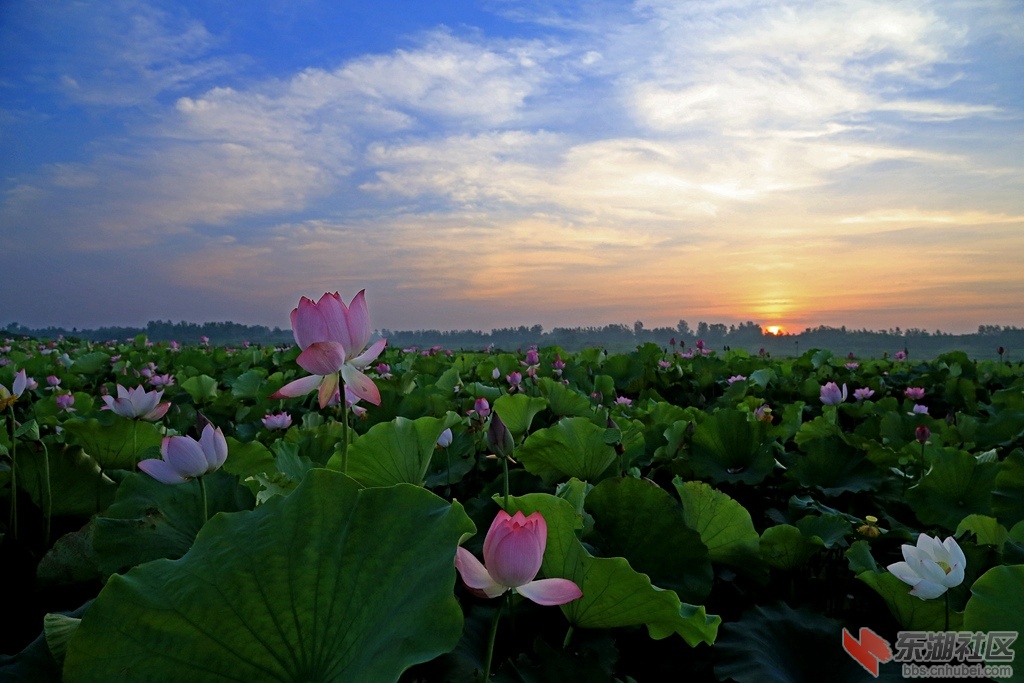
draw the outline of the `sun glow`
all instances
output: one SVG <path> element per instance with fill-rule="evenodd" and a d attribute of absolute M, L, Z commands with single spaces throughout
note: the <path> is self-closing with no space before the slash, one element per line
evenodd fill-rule
<path fill-rule="evenodd" d="M 768 334 L 774 335 L 778 335 L 784 333 L 785 331 L 783 327 L 778 325 L 769 325 L 764 328 L 764 332 Z"/>

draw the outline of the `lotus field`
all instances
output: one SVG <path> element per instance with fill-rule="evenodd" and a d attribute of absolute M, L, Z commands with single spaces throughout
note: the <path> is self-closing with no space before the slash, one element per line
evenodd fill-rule
<path fill-rule="evenodd" d="M 950 634 L 948 643 L 972 643 L 935 661 L 1015 662 L 993 647 L 982 648 L 987 634 L 1024 631 L 1024 366 L 950 353 L 925 363 L 904 357 L 859 358 L 817 349 L 791 359 L 705 348 L 698 340 L 610 355 L 600 349 L 398 349 L 374 339 L 363 292 L 347 303 L 335 293 L 300 301 L 291 318 L 296 345 L 282 348 L 146 342 L 145 337 L 95 344 L 70 340 L 6 340 L 0 347 L 0 514 L 5 634 L 0 679 L 16 681 L 711 681 L 900 680 L 902 661 L 926 661 L 934 646 L 901 658 L 907 633 Z M 1024 681 L 1021 662 L 1005 674 Z"/>

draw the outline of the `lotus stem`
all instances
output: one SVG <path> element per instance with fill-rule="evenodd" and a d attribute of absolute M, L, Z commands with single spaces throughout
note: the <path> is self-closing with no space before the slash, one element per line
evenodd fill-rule
<path fill-rule="evenodd" d="M 197 480 L 200 491 L 202 503 L 202 523 L 205 524 L 208 519 L 208 514 L 207 493 L 203 476 L 198 476 Z"/>
<path fill-rule="evenodd" d="M 574 627 L 570 624 L 567 630 L 567 632 L 563 642 L 563 649 L 567 649 L 574 631 Z"/>
<path fill-rule="evenodd" d="M 345 395 L 345 389 L 344 380 L 339 378 L 340 402 L 343 415 L 342 422 L 343 428 L 341 454 L 341 470 L 343 474 L 347 474 L 348 460 L 349 428 L 349 412 Z"/>
<path fill-rule="evenodd" d="M 50 536 L 51 532 L 52 508 L 52 495 L 50 471 L 48 452 L 44 441 L 40 440 L 40 444 L 43 446 L 44 460 L 45 490 L 46 499 L 45 518 L 45 526 L 44 547 L 49 547 Z"/>
<path fill-rule="evenodd" d="M 12 539 L 17 540 L 17 486 L 16 475 L 17 471 L 16 462 L 16 448 L 15 427 L 16 423 L 12 404 L 9 410 L 10 414 L 11 453 L 11 475 L 10 479 L 11 491 L 11 496 L 9 520 L 10 531 Z"/>
<path fill-rule="evenodd" d="M 490 631 L 484 666 L 484 673 L 483 680 L 488 682 L 490 675 L 493 658 L 493 653 L 496 640 L 496 636 L 502 611 L 503 604 L 497 608 L 495 612 Z M 507 592 L 503 597 L 507 605 L 509 595 Z"/>

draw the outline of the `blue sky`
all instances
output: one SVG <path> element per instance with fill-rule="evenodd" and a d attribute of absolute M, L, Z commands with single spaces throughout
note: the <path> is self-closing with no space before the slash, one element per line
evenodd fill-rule
<path fill-rule="evenodd" d="M 1019 0 L 905 1 L 644 0 L 637 2 L 373 2 L 255 1 L 123 2 L 17 2 L 0 4 L 0 218 L 4 283 L 0 291 L 0 323 L 92 327 L 162 319 L 286 325 L 299 296 L 339 290 L 346 300 L 365 287 L 375 327 L 461 329 L 538 324 L 556 326 L 754 321 L 795 331 L 818 324 L 973 331 L 980 324 L 1024 325 L 1024 12 Z"/>

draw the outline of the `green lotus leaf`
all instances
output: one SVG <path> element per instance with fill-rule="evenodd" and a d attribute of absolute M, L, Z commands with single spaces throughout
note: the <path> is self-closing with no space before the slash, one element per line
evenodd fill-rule
<path fill-rule="evenodd" d="M 963 627 L 969 631 L 982 631 L 988 633 L 996 631 L 1013 632 L 1018 634 L 1011 648 L 1016 655 L 1024 651 L 1019 634 L 1024 633 L 1024 591 L 1020 590 L 1024 583 L 1024 565 L 1019 565 L 997 566 L 990 569 L 975 581 L 971 589 L 971 597 L 967 603 L 963 617 Z M 1024 681 L 1024 670 L 1019 666 L 1014 666 L 1013 678 L 1000 680 Z M 1014 663 L 1020 662 L 1020 658 L 1014 657 Z M 997 662 L 989 661 L 991 665 Z"/>
<path fill-rule="evenodd" d="M 136 565 L 160 558 L 177 559 L 187 552 L 204 523 L 203 500 L 198 480 L 172 485 L 164 484 L 145 474 L 133 473 L 122 481 L 114 501 L 104 513 L 93 520 L 93 548 L 98 566 L 106 574 L 125 571 Z M 203 477 L 207 501 L 207 514 L 211 516 L 220 511 L 232 512 L 251 508 L 255 502 L 248 490 L 240 487 L 235 477 L 219 471 Z"/>
<path fill-rule="evenodd" d="M 78 444 L 105 469 L 134 469 L 139 460 L 144 459 L 143 451 L 148 448 L 159 448 L 162 440 L 162 435 L 154 424 L 145 421 L 125 419 L 109 411 L 105 411 L 97 418 L 67 420 L 63 425 L 68 435 L 68 443 Z"/>
<path fill-rule="evenodd" d="M 947 609 L 944 597 L 928 600 L 924 600 L 910 594 L 911 587 L 889 572 L 883 571 L 864 571 L 857 574 L 857 578 L 869 586 L 883 598 L 892 614 L 905 630 L 939 631 L 946 630 Z M 958 630 L 962 627 L 963 614 L 950 610 L 948 614 L 949 622 L 949 630 Z"/>
<path fill-rule="evenodd" d="M 954 536 L 962 539 L 966 533 L 975 534 L 977 545 L 992 545 L 1000 549 L 1008 538 L 1009 534 L 1008 530 L 993 517 L 982 515 L 969 515 L 960 522 L 955 531 Z"/>
<path fill-rule="evenodd" d="M 666 491 L 649 481 L 627 477 L 605 479 L 586 496 L 585 507 L 594 516 L 595 526 L 587 541 L 600 549 L 602 556 L 621 556 L 626 558 L 632 568 L 649 576 L 653 585 L 674 590 L 685 602 L 700 603 L 706 599 L 711 589 L 713 574 L 708 552 L 697 532 L 687 526 L 680 506 Z"/>
<path fill-rule="evenodd" d="M 827 672 L 826 680 L 844 683 L 861 683 L 866 680 L 903 681 L 898 666 L 881 667 L 878 678 L 869 678 L 865 670 L 853 659 L 844 653 L 841 646 L 842 622 L 802 608 L 795 610 L 782 603 L 767 606 L 758 606 L 744 613 L 740 619 L 726 624 L 714 649 L 716 678 L 740 683 L 800 683 L 807 681 L 823 680 L 823 672 Z"/>
<path fill-rule="evenodd" d="M 548 403 L 546 399 L 528 396 L 521 394 L 506 394 L 495 400 L 492 406 L 492 410 L 497 413 L 518 444 L 529 430 L 535 416 L 547 407 Z"/>
<path fill-rule="evenodd" d="M 698 532 L 703 543 L 708 549 L 711 561 L 737 566 L 749 566 L 760 563 L 759 535 L 755 529 L 749 512 L 739 503 L 724 493 L 703 482 L 696 481 L 686 482 L 677 477 L 672 481 L 682 502 L 683 515 L 687 525 Z"/>
<path fill-rule="evenodd" d="M 267 374 L 266 370 L 258 369 L 251 369 L 238 376 L 231 384 L 231 392 L 233 397 L 237 398 L 258 400 L 264 398 L 269 392 L 261 391 L 261 387 Z"/>
<path fill-rule="evenodd" d="M 992 494 L 992 511 L 1002 524 L 1008 527 L 1012 527 L 1024 519 L 1024 450 L 1016 448 L 1007 455 L 999 465 Z"/>
<path fill-rule="evenodd" d="M 921 481 L 907 491 L 906 498 L 920 521 L 927 525 L 938 524 L 949 530 L 955 530 L 963 518 L 972 514 L 991 515 L 992 490 L 999 467 L 996 463 L 983 463 L 969 453 L 950 448 L 931 450 L 931 464 Z"/>
<path fill-rule="evenodd" d="M 617 460 L 614 448 L 605 442 L 606 429 L 596 425 L 584 417 L 562 418 L 551 427 L 533 432 L 515 452 L 515 457 L 530 472 L 539 476 L 549 485 L 563 478 L 572 477 L 586 481 L 595 482 Z"/>
<path fill-rule="evenodd" d="M 809 515 L 798 520 L 795 525 L 805 537 L 819 540 L 827 548 L 831 548 L 836 545 L 842 546 L 846 544 L 846 537 L 851 531 L 851 524 L 844 516 L 836 514 L 825 514 L 821 515 Z"/>
<path fill-rule="evenodd" d="M 723 409 L 716 412 L 706 420 L 697 425 L 693 436 L 690 463 L 697 477 L 709 479 L 717 483 L 725 482 L 755 484 L 761 482 L 773 469 L 775 461 L 773 441 L 767 437 L 768 428 L 763 422 L 748 420 L 748 412 L 730 409 Z"/>
<path fill-rule="evenodd" d="M 112 577 L 86 612 L 68 648 L 64 669 L 65 681 L 231 681 L 396 680 L 406 668 L 455 648 L 462 630 L 462 612 L 453 594 L 455 571 L 453 560 L 459 540 L 474 529 L 459 503 L 450 504 L 422 488 L 406 485 L 360 490 L 358 483 L 339 473 L 317 468 L 289 496 L 273 498 L 255 511 L 216 515 L 204 526 L 191 550 L 179 560 L 159 560 Z"/>
<path fill-rule="evenodd" d="M 207 400 L 213 400 L 217 398 L 218 394 L 218 383 L 216 379 L 207 375 L 203 374 L 196 376 L 190 377 L 181 383 L 181 387 L 192 397 L 193 401 L 197 404 L 201 403 Z"/>
<path fill-rule="evenodd" d="M 553 414 L 558 417 L 590 415 L 593 410 L 589 398 L 559 382 L 549 377 L 544 377 L 537 382 L 542 395 L 548 400 L 548 406 Z"/>
<path fill-rule="evenodd" d="M 787 476 L 795 480 L 806 488 L 816 488 L 828 496 L 837 496 L 847 492 L 858 492 L 878 489 L 885 480 L 884 474 L 862 453 L 850 447 L 839 438 L 829 437 L 805 442 L 802 447 L 805 453 L 797 457 L 787 472 Z"/>
<path fill-rule="evenodd" d="M 761 537 L 760 550 L 762 558 L 771 566 L 786 570 L 790 570 L 804 565 L 811 556 L 822 547 L 822 543 L 806 536 L 797 527 L 786 524 L 772 526 L 765 530 Z"/>
<path fill-rule="evenodd" d="M 389 422 L 374 425 L 367 433 L 358 437 L 348 448 L 348 474 L 365 486 L 388 486 L 399 483 L 408 483 L 420 486 L 424 484 L 431 460 L 437 449 L 437 440 L 443 431 L 460 421 L 459 415 L 449 412 L 443 418 L 421 417 L 415 420 L 399 417 Z M 341 456 L 339 452 L 330 459 L 327 467 L 340 470 Z"/>
<path fill-rule="evenodd" d="M 520 497 L 510 497 L 507 512 L 519 510 L 526 514 L 540 511 L 547 523 L 548 535 L 542 570 L 543 576 L 567 578 L 573 581 L 582 589 L 583 597 L 561 606 L 562 612 L 574 627 L 603 629 L 645 624 L 652 639 L 660 640 L 677 632 L 691 647 L 701 642 L 710 644 L 714 642 L 721 619 L 716 615 L 707 615 L 703 607 L 681 602 L 674 592 L 654 587 L 647 576 L 633 570 L 625 558 L 595 558 L 588 553 L 575 535 L 580 521 L 569 502 L 548 494 L 528 494 Z"/>
<path fill-rule="evenodd" d="M 19 447 L 17 484 L 19 488 L 28 492 L 33 502 L 41 509 L 46 509 L 48 504 L 52 517 L 71 516 L 87 517 L 106 507 L 113 498 L 118 485 L 102 473 L 96 461 L 77 446 L 69 446 L 28 454 L 29 448 Z M 43 460 L 45 456 L 49 462 L 49 493 L 47 489 L 47 474 Z"/>

